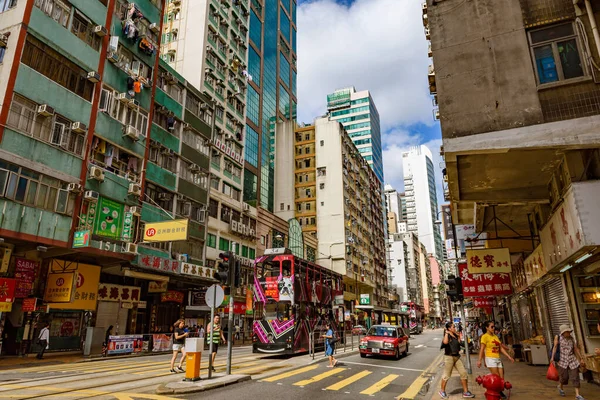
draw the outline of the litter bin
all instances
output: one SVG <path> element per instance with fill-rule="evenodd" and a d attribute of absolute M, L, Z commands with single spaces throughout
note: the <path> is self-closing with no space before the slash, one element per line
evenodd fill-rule
<path fill-rule="evenodd" d="M 195 381 L 200 380 L 200 374 L 201 356 L 203 344 L 203 338 L 186 338 L 185 344 L 186 356 L 186 373 L 184 381 Z"/>

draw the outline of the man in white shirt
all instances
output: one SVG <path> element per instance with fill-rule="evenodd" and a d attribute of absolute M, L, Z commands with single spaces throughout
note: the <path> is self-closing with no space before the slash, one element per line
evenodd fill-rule
<path fill-rule="evenodd" d="M 46 322 L 40 333 L 38 337 L 38 343 L 40 347 L 40 350 L 37 356 L 38 359 L 43 359 L 43 355 L 47 347 L 49 347 L 49 329 L 50 323 Z"/>

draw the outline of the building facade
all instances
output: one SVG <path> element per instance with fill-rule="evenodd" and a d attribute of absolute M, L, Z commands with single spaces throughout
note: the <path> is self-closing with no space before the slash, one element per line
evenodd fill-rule
<path fill-rule="evenodd" d="M 587 354 L 600 345 L 596 296 L 592 295 L 599 280 L 598 245 L 600 238 L 592 228 L 600 218 L 594 199 L 600 188 L 598 145 L 600 134 L 595 128 L 600 120 L 600 100 L 597 80 L 600 43 L 595 33 L 598 8 L 594 2 L 558 0 L 539 2 L 528 0 L 509 0 L 500 4 L 484 16 L 473 19 L 472 15 L 481 11 L 484 2 L 475 1 L 458 6 L 444 2 L 427 1 L 423 8 L 426 32 L 432 43 L 433 64 L 429 71 L 430 90 L 438 99 L 448 186 L 448 197 L 451 202 L 453 219 L 459 225 L 473 225 L 477 233 L 487 233 L 486 247 L 507 247 L 512 255 L 512 278 L 514 294 L 496 310 L 507 320 L 511 315 L 515 341 L 542 334 L 549 344 L 561 324 L 573 324 L 575 336 Z M 444 73 L 437 76 L 435 67 L 444 65 Z M 480 38 L 475 44 L 466 38 Z M 473 23 L 464 25 L 465 17 Z"/>
<path fill-rule="evenodd" d="M 407 301 L 423 306 L 424 302 L 423 293 L 423 286 L 427 287 L 427 283 L 422 279 L 421 268 L 421 261 L 420 254 L 421 244 L 415 232 L 408 232 L 401 235 L 407 256 L 405 257 L 407 265 L 407 274 L 406 278 L 407 286 Z"/>
<path fill-rule="evenodd" d="M 400 303 L 407 302 L 409 301 L 407 281 L 409 274 L 408 270 L 409 266 L 408 259 L 408 249 L 404 242 L 401 234 L 393 234 L 390 232 L 387 244 L 389 256 L 388 257 L 388 281 L 394 291 L 398 294 Z"/>
<path fill-rule="evenodd" d="M 403 153 L 403 165 L 407 218 L 407 227 L 409 231 L 417 233 L 421 242 L 425 244 L 428 252 L 442 258 L 442 240 L 439 226 L 435 224 L 438 211 L 434 169 L 431 152 L 425 145 L 412 147 L 408 152 Z"/>
<path fill-rule="evenodd" d="M 203 319 L 206 310 L 190 308 L 190 294 L 213 282 L 211 270 L 205 265 L 206 216 L 208 205 L 210 150 L 216 111 L 212 101 L 158 58 L 165 5 L 159 0 L 139 0 L 133 3 L 122 0 L 82 1 L 28 0 L 4 3 L 10 6 L 0 9 L 0 97 L 0 175 L 3 183 L 1 203 L 6 212 L 0 225 L 4 256 L 0 274 L 5 281 L 20 277 L 13 301 L 3 308 L 0 319 L 9 340 L 2 343 L 2 352 L 8 354 L 38 350 L 33 340 L 27 349 L 17 347 L 17 340 L 34 338 L 39 327 L 34 321 L 50 321 L 50 351 L 81 350 L 82 333 L 88 326 L 104 329 L 113 324 L 119 334 L 147 333 L 153 330 L 166 331 L 178 317 Z M 146 225 L 165 221 L 174 240 L 143 239 L 166 232 L 148 232 Z M 83 286 L 68 285 L 60 292 L 56 282 L 72 282 L 88 282 Z M 29 332 L 29 338 L 16 338 L 22 329 Z M 61 327 L 66 325 L 74 327 L 65 335 Z"/>
<path fill-rule="evenodd" d="M 362 157 L 340 124 L 325 118 L 316 120 L 314 125 L 295 128 L 293 122 L 279 123 L 277 127 L 276 142 L 288 149 L 289 138 L 293 137 L 293 145 L 287 154 L 278 147 L 276 161 L 276 214 L 286 218 L 296 217 L 303 230 L 311 235 L 318 231 L 317 263 L 328 266 L 344 276 L 346 309 L 356 311 L 363 305 L 367 311 L 381 311 L 388 306 L 388 295 L 383 226 L 380 183 L 376 176 Z M 355 304 L 362 294 L 371 300 L 363 304 Z M 292 181 L 288 176 L 295 176 Z"/>

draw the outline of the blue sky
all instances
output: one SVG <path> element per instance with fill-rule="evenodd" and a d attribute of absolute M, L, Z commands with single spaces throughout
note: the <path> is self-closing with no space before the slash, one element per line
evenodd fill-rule
<path fill-rule="evenodd" d="M 299 0 L 298 11 L 298 122 L 309 122 L 326 112 L 326 95 L 336 89 L 355 85 L 357 90 L 370 90 L 379 111 L 381 120 L 385 181 L 399 190 L 403 190 L 402 152 L 415 145 L 426 144 L 433 153 L 439 204 L 443 198 L 439 149 L 442 143 L 439 123 L 433 120 L 433 107 L 427 81 L 427 67 L 432 62 L 427 56 L 428 43 L 425 39 L 422 22 L 421 0 Z"/>

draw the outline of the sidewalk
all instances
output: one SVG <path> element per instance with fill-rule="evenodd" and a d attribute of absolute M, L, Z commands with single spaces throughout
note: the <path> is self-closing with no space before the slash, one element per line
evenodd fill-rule
<path fill-rule="evenodd" d="M 522 362 L 511 363 L 504 359 L 503 360 L 506 371 L 505 378 L 512 384 L 513 388 L 509 397 L 516 400 L 525 399 L 529 400 L 537 398 L 552 399 L 560 399 L 557 389 L 557 382 L 546 380 L 547 366 L 532 366 Z M 485 399 L 485 389 L 474 381 L 479 375 L 484 376 L 490 372 L 484 367 L 477 369 L 476 364 L 477 356 L 471 356 L 473 374 L 469 376 L 469 390 L 479 399 Z M 454 369 L 453 374 L 446 387 L 446 391 L 451 399 L 462 399 L 462 388 L 458 373 Z M 600 386 L 582 381 L 580 390 L 583 397 L 587 400 L 600 400 Z M 436 376 L 425 399 L 439 399 L 441 377 L 443 370 L 441 365 L 437 372 Z M 575 399 L 575 393 L 573 387 L 565 386 L 566 399 Z M 463 362 L 466 368 L 465 356 L 462 356 Z M 508 391 L 504 392 L 508 396 Z"/>

